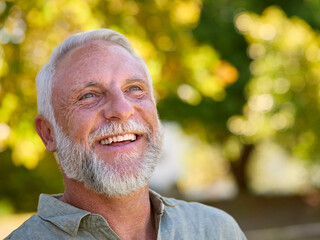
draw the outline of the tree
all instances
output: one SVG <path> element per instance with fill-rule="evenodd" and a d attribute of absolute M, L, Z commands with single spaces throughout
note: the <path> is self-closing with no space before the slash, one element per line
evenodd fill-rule
<path fill-rule="evenodd" d="M 212 101 L 222 99 L 225 94 L 225 87 L 237 79 L 237 71 L 230 63 L 221 60 L 217 52 L 209 44 L 201 44 L 194 39 L 191 31 L 198 23 L 201 11 L 201 1 L 194 0 L 190 1 L 103 1 L 79 0 L 70 2 L 66 0 L 52 1 L 35 1 L 0 2 L 0 7 L 2 11 L 0 40 L 2 52 L 2 66 L 0 70 L 1 84 L 0 100 L 1 158 L 8 160 L 9 155 L 15 166 L 23 166 L 33 171 L 30 175 L 35 174 L 39 165 L 46 164 L 41 160 L 48 157 L 42 144 L 34 129 L 33 122 L 36 115 L 36 93 L 34 80 L 37 72 L 48 59 L 51 49 L 73 32 L 105 27 L 112 28 L 125 34 L 130 40 L 139 53 L 146 61 L 151 72 L 156 89 L 156 96 L 159 102 L 170 97 L 177 98 L 177 94 L 186 107 L 197 105 L 203 97 Z M 2 187 L 4 195 L 8 190 L 6 187 Z M 222 75 L 230 70 L 232 74 Z M 174 105 L 169 108 L 174 109 L 178 105 Z"/>
<path fill-rule="evenodd" d="M 317 71 L 318 65 L 318 46 L 317 42 L 318 34 L 305 22 L 297 17 L 288 18 L 281 8 L 273 7 L 266 8 L 272 2 L 268 1 L 248 1 L 244 2 L 234 1 L 206 1 L 204 4 L 201 19 L 198 27 L 194 29 L 195 37 L 201 42 L 212 45 L 219 50 L 221 57 L 227 60 L 237 68 L 240 74 L 237 82 L 226 89 L 226 98 L 219 102 L 203 100 L 198 106 L 186 108 L 182 105 L 179 110 L 164 116 L 170 119 L 177 119 L 186 126 L 192 122 L 199 122 L 197 132 L 203 133 L 208 140 L 213 143 L 220 142 L 226 158 L 230 160 L 233 172 L 241 191 L 248 192 L 248 180 L 246 174 L 247 165 L 251 155 L 257 145 L 262 141 L 270 140 L 284 146 L 293 157 L 317 161 L 318 157 L 317 124 L 318 100 L 318 75 Z M 316 28 L 320 25 L 314 14 L 319 6 L 316 2 L 309 3 L 296 1 L 289 4 L 282 3 L 282 7 L 291 15 L 296 14 L 312 23 Z M 160 109 L 165 112 L 165 106 L 179 100 L 166 98 Z M 252 12 L 261 12 L 261 16 Z M 210 113 L 204 109 L 210 109 Z M 260 110 L 256 109 L 259 104 Z M 309 13 L 305 14 L 308 8 Z"/>
<path fill-rule="evenodd" d="M 290 5 L 283 2 L 279 3 L 284 11 L 275 7 L 267 8 L 275 1 L 226 1 L 176 0 L 132 1 L 68 0 L 28 1 L 19 0 L 12 2 L 0 1 L 0 144 L 0 152 L 1 164 L 11 170 L 6 159 L 18 166 L 32 170 L 30 176 L 40 169 L 47 169 L 45 159 L 50 158 L 34 129 L 33 121 L 36 114 L 36 93 L 34 80 L 37 72 L 48 59 L 51 49 L 73 32 L 105 27 L 112 28 L 128 36 L 138 53 L 146 60 L 154 82 L 160 115 L 163 120 L 176 121 L 189 133 L 197 133 L 201 138 L 217 147 L 225 159 L 229 160 L 240 189 L 246 190 L 248 186 L 245 171 L 251 153 L 261 140 L 270 139 L 279 143 L 300 158 L 318 159 L 317 123 L 318 103 L 318 34 L 311 28 L 319 28 L 320 20 L 317 13 L 320 7 L 316 1 L 290 1 Z M 1 186 L 1 198 L 5 198 L 9 188 Z M 215 161 L 213 157 L 202 165 L 213 168 L 208 162 Z M 296 31 L 294 42 L 287 38 Z M 17 204 L 16 196 L 11 196 L 9 200 Z M 291 16 L 296 13 L 300 18 L 287 17 L 284 12 Z M 208 170 L 208 185 L 212 179 Z M 299 18 L 305 19 L 312 27 Z"/>

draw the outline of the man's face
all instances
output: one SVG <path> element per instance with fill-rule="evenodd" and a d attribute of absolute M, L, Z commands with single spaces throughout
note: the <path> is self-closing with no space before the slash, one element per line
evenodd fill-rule
<path fill-rule="evenodd" d="M 102 41 L 95 41 L 80 48 L 71 51 L 60 61 L 56 69 L 52 95 L 52 103 L 57 124 L 55 130 L 57 145 L 57 153 L 61 167 L 67 177 L 84 183 L 86 187 L 94 190 L 99 193 L 114 197 L 127 195 L 148 184 L 154 169 L 160 156 L 161 142 L 160 123 L 158 119 L 155 105 L 152 95 L 152 90 L 146 74 L 138 60 L 133 57 L 122 47 Z"/>
<path fill-rule="evenodd" d="M 156 108 L 152 95 L 152 91 L 145 72 L 139 61 L 131 55 L 123 48 L 117 45 L 103 41 L 93 41 L 85 46 L 75 49 L 68 53 L 59 63 L 56 69 L 52 94 L 52 103 L 57 123 L 61 126 L 63 133 L 67 135 L 73 142 L 83 144 L 86 149 L 94 151 L 98 158 L 108 163 L 112 163 L 119 154 L 134 153 L 141 156 L 147 144 L 147 133 L 143 132 L 127 131 L 110 135 L 99 134 L 98 129 L 106 126 L 113 122 L 118 123 L 125 123 L 130 120 L 146 125 L 150 128 L 152 140 L 155 138 L 155 134 L 158 130 L 158 124 Z"/>

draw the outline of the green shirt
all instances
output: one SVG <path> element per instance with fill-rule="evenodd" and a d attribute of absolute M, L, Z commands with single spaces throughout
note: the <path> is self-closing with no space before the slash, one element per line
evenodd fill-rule
<path fill-rule="evenodd" d="M 199 239 L 207 240 L 211 239 L 216 240 L 245 240 L 246 238 L 233 218 L 221 210 L 198 203 L 190 203 L 170 198 L 165 198 L 150 190 L 150 198 L 156 217 L 156 224 L 158 235 L 157 240 L 201 240 Z M 100 215 L 91 213 L 74 207 L 59 200 L 62 195 L 51 195 L 41 194 L 38 207 L 38 214 L 34 215 L 25 222 L 17 229 L 9 235 L 6 239 L 15 239 L 32 240 L 39 239 L 43 240 L 64 239 L 97 239 L 102 240 L 106 239 L 115 240 L 121 240 L 113 230 L 109 226 L 106 220 Z"/>

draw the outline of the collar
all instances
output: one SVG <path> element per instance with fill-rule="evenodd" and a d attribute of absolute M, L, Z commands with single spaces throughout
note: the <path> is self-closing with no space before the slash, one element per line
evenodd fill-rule
<path fill-rule="evenodd" d="M 62 194 L 53 195 L 41 194 L 40 197 L 38 207 L 38 216 L 44 220 L 48 221 L 72 236 L 76 236 L 81 222 L 84 217 L 91 214 L 91 213 L 80 209 L 61 201 Z M 149 194 L 151 203 L 154 211 L 159 219 L 163 214 L 165 210 L 165 205 L 172 207 L 175 205 L 170 205 L 165 199 L 153 190 L 149 189 Z"/>
<path fill-rule="evenodd" d="M 54 195 L 41 194 L 40 196 L 38 208 L 38 216 L 43 219 L 50 222 L 69 234 L 76 237 L 80 223 L 83 218 L 91 213 L 85 211 L 63 202 L 59 200 L 62 196 L 62 194 Z"/>
<path fill-rule="evenodd" d="M 158 215 L 162 215 L 164 211 L 164 206 L 162 198 L 159 194 L 154 191 L 150 189 L 149 190 L 149 195 L 151 204 L 155 214 Z"/>
<path fill-rule="evenodd" d="M 161 215 L 163 214 L 165 210 L 165 206 L 172 207 L 174 207 L 178 205 L 179 204 L 171 204 L 164 198 L 161 195 L 154 191 L 150 189 L 149 190 L 149 194 L 151 203 L 154 211 L 157 215 Z"/>

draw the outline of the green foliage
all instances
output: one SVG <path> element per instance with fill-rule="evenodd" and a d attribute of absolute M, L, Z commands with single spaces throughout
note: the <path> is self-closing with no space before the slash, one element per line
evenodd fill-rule
<path fill-rule="evenodd" d="M 24 165 L 30 169 L 34 168 L 42 157 L 44 152 L 44 148 L 36 134 L 33 127 L 33 120 L 36 115 L 36 96 L 34 79 L 37 72 L 48 59 L 51 49 L 73 32 L 103 27 L 112 28 L 126 34 L 139 54 L 145 59 L 150 69 L 156 89 L 156 95 L 159 101 L 165 99 L 172 94 L 188 104 L 198 105 L 204 96 L 217 101 L 223 100 L 225 96 L 225 87 L 237 80 L 237 71 L 232 65 L 225 61 L 221 61 L 218 54 L 210 45 L 200 44 L 194 39 L 190 31 L 197 25 L 201 11 L 201 2 L 195 0 L 191 1 L 152 1 L 148 2 L 122 1 L 91 1 L 81 0 L 73 1 L 61 0 L 59 1 L 17 1 L 13 3 L 7 3 L 1 2 L 4 10 L 2 20 L 3 22 L 1 44 L 3 67 L 1 82 L 1 88 L 6 90 L 0 94 L 1 104 L 0 111 L 2 116 L 0 120 L 4 128 L 10 128 L 10 135 L 0 138 L 0 143 L 2 150 L 11 149 L 13 162 L 17 165 Z"/>
<path fill-rule="evenodd" d="M 225 158 L 231 161 L 239 161 L 242 147 L 247 144 L 258 145 L 261 140 L 266 139 L 277 142 L 299 158 L 319 160 L 318 124 L 319 120 L 319 36 L 316 30 L 320 27 L 319 11 L 320 7 L 318 1 L 257 1 L 253 0 L 239 1 L 164 0 L 140 1 L 65 0 L 31 1 L 16 0 L 8 2 L 0 1 L 0 143 L 1 199 L 0 203 L 10 211 L 11 207 L 6 203 L 11 202 L 14 209 L 25 210 L 34 208 L 39 192 L 52 192 L 61 191 L 62 187 L 57 168 L 52 158 L 45 153 L 45 149 L 34 129 L 34 119 L 37 114 L 35 79 L 36 74 L 49 58 L 51 50 L 71 33 L 105 27 L 114 29 L 128 36 L 138 54 L 146 60 L 154 82 L 160 115 L 163 120 L 178 121 L 188 133 L 196 133 L 208 142 L 218 145 Z M 193 167 L 197 158 L 187 164 Z M 277 3 L 280 7 L 267 7 Z M 207 175 L 200 179 L 212 179 Z M 213 172 L 208 169 L 208 175 Z"/>
<path fill-rule="evenodd" d="M 318 160 L 319 154 L 319 142 L 316 135 L 319 131 L 318 125 L 320 109 L 319 105 L 320 101 L 319 94 L 320 86 L 319 79 L 320 75 L 319 68 L 320 61 L 319 54 L 319 36 L 307 23 L 296 17 L 287 18 L 281 9 L 274 7 L 269 7 L 260 15 L 248 12 L 239 13 L 235 20 L 236 26 L 245 37 L 248 43 L 248 54 L 253 60 L 249 67 L 253 76 L 247 84 L 246 89 L 248 101 L 244 107 L 243 116 L 235 116 L 230 119 L 228 124 L 231 132 L 242 137 L 244 141 L 253 143 L 266 138 L 276 139 L 281 145 L 286 147 L 297 157 L 301 158 Z"/>
<path fill-rule="evenodd" d="M 58 193 L 63 191 L 63 184 L 61 175 L 52 156 L 46 156 L 46 161 L 40 161 L 38 165 L 32 170 L 30 170 L 23 166 L 16 167 L 11 160 L 11 152 L 8 150 L 1 153 L 0 170 L 0 214 L 12 213 L 14 211 L 22 212 L 29 211 L 36 211 L 38 201 L 39 193 L 52 193 L 50 194 Z"/>
<path fill-rule="evenodd" d="M 178 100 L 187 109 L 191 106 L 196 106 L 208 101 L 220 101 L 224 99 L 226 86 L 237 80 L 237 70 L 229 63 L 220 59 L 219 55 L 210 45 L 199 43 L 192 34 L 191 30 L 197 26 L 200 17 L 202 2 L 197 0 L 183 1 L 178 0 L 172 1 L 161 0 L 149 1 L 112 1 L 82 0 L 70 1 L 66 0 L 32 1 L 19 1 L 9 2 L 0 1 L 1 22 L 0 29 L 0 131 L 0 149 L 1 165 L 5 169 L 13 170 L 12 166 L 7 165 L 8 158 L 18 168 L 13 172 L 21 171 L 15 179 L 26 184 L 26 168 L 36 172 L 41 164 L 48 165 L 44 147 L 34 129 L 34 119 L 37 114 L 36 107 L 36 93 L 34 80 L 37 72 L 49 58 L 51 50 L 71 33 L 105 27 L 111 28 L 125 34 L 130 40 L 137 51 L 146 61 L 150 70 L 155 86 L 157 99 L 160 103 L 171 96 Z M 12 186 L 13 192 L 6 188 L 2 191 L 10 200 L 14 199 L 16 209 L 24 209 L 28 208 L 19 205 L 18 200 L 24 192 L 13 180 L 8 186 Z M 39 191 L 35 176 L 30 174 L 30 188 Z M 29 195 L 35 196 L 32 191 Z M 200 110 L 205 113 L 209 111 Z M 53 188 L 49 186 L 48 191 Z"/>

